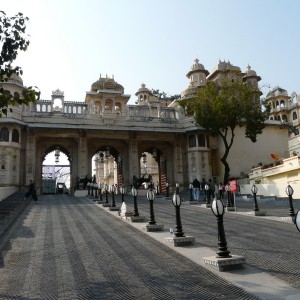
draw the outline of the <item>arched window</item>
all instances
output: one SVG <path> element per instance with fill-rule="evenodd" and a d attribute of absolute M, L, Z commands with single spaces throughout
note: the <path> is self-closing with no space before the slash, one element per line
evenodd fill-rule
<path fill-rule="evenodd" d="M 19 133 L 17 129 L 14 129 L 12 133 L 12 142 L 20 143 L 19 142 Z"/>
<path fill-rule="evenodd" d="M 285 107 L 285 102 L 286 101 L 282 100 L 280 102 L 280 107 Z"/>
<path fill-rule="evenodd" d="M 293 120 L 296 120 L 297 118 L 297 113 L 294 111 L 292 115 Z"/>
<path fill-rule="evenodd" d="M 190 135 L 189 138 L 189 148 L 196 147 L 196 139 L 195 135 Z"/>
<path fill-rule="evenodd" d="M 0 135 L 0 141 L 3 141 L 8 142 L 9 140 L 9 132 L 7 128 L 5 127 L 4 126 L 1 130 Z"/>
<path fill-rule="evenodd" d="M 198 137 L 198 146 L 201 147 L 205 147 L 205 135 L 203 134 L 199 134 Z"/>

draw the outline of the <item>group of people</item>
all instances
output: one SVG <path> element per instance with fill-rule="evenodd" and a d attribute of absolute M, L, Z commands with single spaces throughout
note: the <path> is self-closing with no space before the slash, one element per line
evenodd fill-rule
<path fill-rule="evenodd" d="M 199 201 L 200 195 L 201 193 L 204 197 L 204 201 L 208 200 L 210 201 L 214 196 L 216 191 L 216 187 L 210 178 L 207 183 L 203 178 L 201 183 L 197 178 L 194 178 L 192 183 L 193 189 L 193 200 L 195 201 Z M 225 185 L 221 182 L 218 186 L 218 195 L 219 199 L 223 199 L 226 189 L 226 185 Z"/>

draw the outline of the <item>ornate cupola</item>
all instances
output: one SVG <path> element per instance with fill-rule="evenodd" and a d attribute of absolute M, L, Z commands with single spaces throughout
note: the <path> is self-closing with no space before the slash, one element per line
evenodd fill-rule
<path fill-rule="evenodd" d="M 207 81 L 206 77 L 210 74 L 209 73 L 205 68 L 199 61 L 198 59 L 195 59 L 194 64 L 192 65 L 190 70 L 186 75 L 189 79 L 190 80 L 188 88 L 184 91 L 182 93 L 182 98 L 187 98 L 195 94 L 198 89 L 206 85 Z"/>
<path fill-rule="evenodd" d="M 251 67 L 248 63 L 247 70 L 244 75 L 243 78 L 243 82 L 246 82 L 249 86 L 254 88 L 258 88 L 258 83 L 261 79 L 261 77 L 257 75 L 255 71 L 250 69 L 252 68 Z"/>
<path fill-rule="evenodd" d="M 139 105 L 148 105 L 149 103 L 150 98 L 151 94 L 150 90 L 148 89 L 144 83 L 142 83 L 140 88 L 139 89 L 135 94 L 138 98 L 136 103 Z"/>

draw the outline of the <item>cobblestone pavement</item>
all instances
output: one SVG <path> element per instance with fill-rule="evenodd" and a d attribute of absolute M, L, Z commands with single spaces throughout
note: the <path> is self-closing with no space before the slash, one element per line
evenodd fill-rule
<path fill-rule="evenodd" d="M 47 195 L 40 197 L 39 204 L 31 203 L 7 232 L 1 236 L 0 245 L 2 252 L 0 274 L 0 299 L 22 299 L 26 300 L 47 299 L 188 299 L 255 299 L 257 298 L 181 255 L 165 245 L 156 241 L 124 221 L 113 216 L 95 205 L 93 201 L 84 197 L 78 198 L 66 195 Z M 205 244 L 214 247 L 216 242 L 215 220 L 206 212 L 187 206 L 183 208 L 183 224 Z M 253 249 L 251 241 L 258 230 L 262 234 L 259 245 L 264 244 L 264 233 L 260 225 L 254 226 L 252 235 L 247 231 L 245 235 L 238 231 L 239 227 L 246 228 L 248 223 L 237 217 L 235 228 L 227 228 L 231 245 L 238 245 L 243 239 L 243 245 L 235 246 L 232 250 L 257 256 L 257 252 Z M 160 219 L 165 217 L 166 226 L 173 224 L 174 207 L 162 199 L 157 201 Z M 281 245 L 294 249 L 300 243 L 284 245 L 285 237 L 280 237 Z M 141 210 L 147 211 L 147 201 L 141 198 Z M 291 256 L 287 261 L 297 263 L 295 257 Z M 283 230 L 291 231 L 287 224 Z M 262 251 L 272 252 L 266 247 Z M 235 240 L 236 231 L 239 233 Z M 253 261 L 261 261 L 257 258 Z M 287 249 L 283 248 L 280 253 Z M 284 272 L 289 269 L 280 270 Z"/>

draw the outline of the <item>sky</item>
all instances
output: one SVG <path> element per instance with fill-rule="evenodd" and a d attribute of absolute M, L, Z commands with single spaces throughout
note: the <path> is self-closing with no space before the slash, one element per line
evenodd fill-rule
<path fill-rule="evenodd" d="M 136 99 L 135 94 L 143 82 L 150 89 L 158 89 L 170 95 L 179 94 L 188 87 L 189 81 L 186 75 L 197 57 L 208 71 L 212 71 L 220 60 L 226 60 L 246 71 L 248 64 L 261 76 L 260 87 L 264 93 L 279 85 L 290 93 L 300 91 L 300 62 L 299 58 L 300 40 L 300 1 L 294 0 L 184 0 L 26 0 L 0 0 L 0 9 L 10 17 L 21 11 L 29 20 L 26 31 L 29 35 L 30 45 L 27 51 L 19 54 L 15 64 L 23 68 L 22 78 L 25 86 L 37 86 L 41 92 L 41 99 L 51 99 L 52 91 L 58 89 L 64 92 L 66 101 L 84 101 L 86 93 L 100 76 L 112 77 L 125 88 L 125 94 L 131 94 L 129 104 L 133 104 Z"/>

